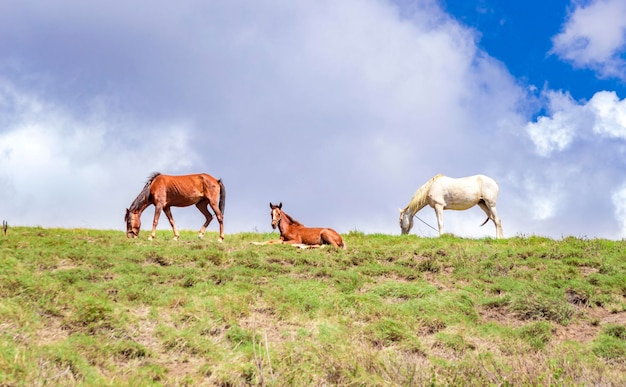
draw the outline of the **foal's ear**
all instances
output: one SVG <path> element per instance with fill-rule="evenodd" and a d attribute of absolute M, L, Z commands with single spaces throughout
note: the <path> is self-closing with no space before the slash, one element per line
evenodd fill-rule
<path fill-rule="evenodd" d="M 404 211 L 400 208 L 398 208 L 399 212 L 401 213 Z"/>
<path fill-rule="evenodd" d="M 282 209 L 282 202 L 280 202 L 278 206 L 279 209 Z"/>

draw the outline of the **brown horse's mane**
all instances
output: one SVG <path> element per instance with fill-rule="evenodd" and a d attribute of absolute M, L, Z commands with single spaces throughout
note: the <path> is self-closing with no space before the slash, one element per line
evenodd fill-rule
<path fill-rule="evenodd" d="M 149 197 L 150 191 L 150 187 L 155 178 L 162 174 L 159 172 L 153 172 L 149 177 L 142 190 L 132 203 L 130 206 L 129 211 L 133 212 L 136 211 L 142 211 L 146 207 L 145 204 Z"/>
<path fill-rule="evenodd" d="M 282 215 L 285 216 L 288 221 L 292 224 L 298 226 L 304 226 L 300 222 L 292 218 L 291 216 L 284 212 L 282 212 Z"/>

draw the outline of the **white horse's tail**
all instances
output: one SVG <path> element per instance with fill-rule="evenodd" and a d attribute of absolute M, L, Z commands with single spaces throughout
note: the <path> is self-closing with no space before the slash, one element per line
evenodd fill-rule
<path fill-rule="evenodd" d="M 479 226 L 481 227 L 485 225 L 490 219 L 488 216 L 487 219 Z"/>

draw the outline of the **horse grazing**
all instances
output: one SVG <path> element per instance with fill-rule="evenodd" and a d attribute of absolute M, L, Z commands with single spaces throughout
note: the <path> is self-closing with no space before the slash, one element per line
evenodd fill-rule
<path fill-rule="evenodd" d="M 279 228 L 281 236 L 281 243 L 296 244 L 300 244 L 317 247 L 326 244 L 332 245 L 334 247 L 346 249 L 346 246 L 341 236 L 335 230 L 328 228 L 312 228 L 306 227 L 282 211 L 282 202 L 277 205 L 270 203 L 271 213 L 271 224 L 273 229 Z"/>
<path fill-rule="evenodd" d="M 439 173 L 418 189 L 406 207 L 400 210 L 400 225 L 402 234 L 407 234 L 413 226 L 413 218 L 417 212 L 427 205 L 434 208 L 437 218 L 439 234 L 443 234 L 443 210 L 465 210 L 477 205 L 486 213 L 487 218 L 481 225 L 486 224 L 490 219 L 495 223 L 497 239 L 503 237 L 501 221 L 497 214 L 496 205 L 499 189 L 497 184 L 492 178 L 482 175 L 478 175 L 461 178 L 450 178 Z"/>
<path fill-rule="evenodd" d="M 172 215 L 170 207 L 185 207 L 195 204 L 199 211 L 205 216 L 206 220 L 199 232 L 198 238 L 203 238 L 206 229 L 214 216 L 207 210 L 210 205 L 220 225 L 220 242 L 224 239 L 223 217 L 226 197 L 225 188 L 222 182 L 207 174 L 197 174 L 178 176 L 165 175 L 157 172 L 151 175 L 140 193 L 126 210 L 125 221 L 127 225 L 127 238 L 138 238 L 141 225 L 141 214 L 149 205 L 155 205 L 155 210 L 152 230 L 149 240 L 153 239 L 156 234 L 156 229 L 161 211 L 164 211 L 172 227 L 175 241 L 180 237 Z"/>

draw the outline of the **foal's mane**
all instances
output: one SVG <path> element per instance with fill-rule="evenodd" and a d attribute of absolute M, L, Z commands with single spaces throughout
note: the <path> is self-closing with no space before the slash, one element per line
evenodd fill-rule
<path fill-rule="evenodd" d="M 162 174 L 159 172 L 153 172 L 148 178 L 142 190 L 132 203 L 129 209 L 130 212 L 138 211 L 142 211 L 145 207 L 144 205 L 148 199 L 150 192 L 150 187 L 155 178 Z"/>
<path fill-rule="evenodd" d="M 296 220 L 291 217 L 291 216 L 284 212 L 282 212 L 282 215 L 292 224 L 296 226 L 303 226 L 303 224 L 302 224 Z"/>
<path fill-rule="evenodd" d="M 404 210 L 410 210 L 411 213 L 415 213 L 425 206 L 427 203 L 427 195 L 431 185 L 438 179 L 444 176 L 443 174 L 437 174 L 428 181 L 418 189 L 415 193 L 407 206 Z"/>

